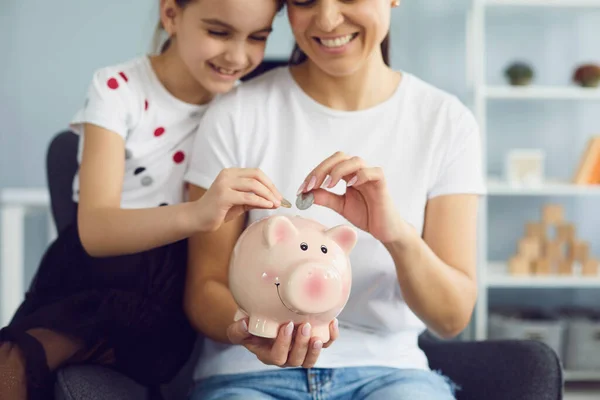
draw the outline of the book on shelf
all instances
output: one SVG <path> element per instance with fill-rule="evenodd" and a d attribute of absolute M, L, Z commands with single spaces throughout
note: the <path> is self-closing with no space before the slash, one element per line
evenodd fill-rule
<path fill-rule="evenodd" d="M 575 174 L 573 178 L 573 183 L 577 185 L 595 185 L 600 184 L 600 135 L 590 137 L 587 143 L 584 151 L 581 157 Z"/>

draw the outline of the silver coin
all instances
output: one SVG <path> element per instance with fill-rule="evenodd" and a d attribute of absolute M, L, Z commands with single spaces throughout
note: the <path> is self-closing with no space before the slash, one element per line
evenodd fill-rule
<path fill-rule="evenodd" d="M 146 176 L 142 178 L 141 182 L 143 186 L 149 186 L 153 183 L 153 179 L 150 176 Z"/>
<path fill-rule="evenodd" d="M 296 200 L 296 207 L 301 210 L 305 210 L 311 207 L 314 202 L 314 195 L 311 191 L 307 193 L 303 193 L 299 195 L 298 196 Z"/>

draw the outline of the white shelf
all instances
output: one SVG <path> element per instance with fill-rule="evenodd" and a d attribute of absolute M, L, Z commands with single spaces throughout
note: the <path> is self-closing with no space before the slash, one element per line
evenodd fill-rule
<path fill-rule="evenodd" d="M 600 276 L 594 277 L 566 276 L 551 275 L 547 276 L 513 276 L 508 274 L 506 263 L 502 262 L 488 262 L 488 269 L 487 278 L 485 283 L 488 288 L 600 288 Z"/>
<path fill-rule="evenodd" d="M 600 88 L 587 88 L 575 86 L 521 86 L 499 85 L 497 86 L 483 86 L 482 91 L 483 95 L 489 99 L 538 100 L 592 100 L 596 101 L 600 100 Z"/>
<path fill-rule="evenodd" d="M 588 370 L 590 371 L 582 371 L 564 370 L 564 380 L 568 381 L 589 382 L 600 381 L 600 371 Z"/>
<path fill-rule="evenodd" d="M 50 202 L 48 190 L 44 188 L 6 188 L 1 190 L 0 191 L 0 204 L 8 205 L 15 204 L 20 206 L 37 207 L 46 207 Z"/>
<path fill-rule="evenodd" d="M 600 196 L 600 185 L 576 185 L 567 181 L 553 180 L 549 180 L 538 186 L 514 186 L 504 180 L 497 177 L 488 177 L 487 186 L 488 195 L 495 196 Z"/>
<path fill-rule="evenodd" d="M 480 0 L 487 6 L 494 7 L 511 6 L 534 7 L 554 7 L 571 8 L 592 7 L 590 8 L 600 7 L 600 1 L 596 0 Z"/>

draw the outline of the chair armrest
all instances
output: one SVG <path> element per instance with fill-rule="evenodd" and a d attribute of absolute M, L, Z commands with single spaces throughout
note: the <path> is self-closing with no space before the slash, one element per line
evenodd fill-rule
<path fill-rule="evenodd" d="M 561 400 L 563 395 L 563 372 L 558 356 L 550 347 L 538 341 L 514 340 L 468 342 L 462 341 L 440 341 L 422 338 L 419 343 L 429 360 L 431 369 L 440 371 L 454 381 L 462 389 L 457 392 L 457 400 L 473 400 L 477 399 L 496 400 Z"/>
<path fill-rule="evenodd" d="M 104 367 L 85 365 L 67 367 L 58 371 L 55 389 L 55 400 L 140 400 L 147 399 L 149 395 L 149 390 L 125 376 L 119 373 Z"/>

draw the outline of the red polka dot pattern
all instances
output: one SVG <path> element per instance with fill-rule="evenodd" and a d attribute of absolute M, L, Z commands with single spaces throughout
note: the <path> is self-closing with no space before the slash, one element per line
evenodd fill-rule
<path fill-rule="evenodd" d="M 148 110 L 148 106 L 149 106 L 148 100 L 145 100 L 145 102 L 144 109 L 147 110 Z"/>
<path fill-rule="evenodd" d="M 163 127 L 161 127 L 157 128 L 154 132 L 154 136 L 157 137 L 158 137 L 164 134 L 165 130 Z"/>
<path fill-rule="evenodd" d="M 173 156 L 173 161 L 177 164 L 178 164 L 182 163 L 185 159 L 185 153 L 182 151 L 177 151 Z"/>
<path fill-rule="evenodd" d="M 119 75 L 123 78 L 125 82 L 128 82 L 128 78 L 127 77 L 123 72 L 119 72 Z"/>
<path fill-rule="evenodd" d="M 119 86 L 119 85 L 118 81 L 114 78 L 110 78 L 107 82 L 108 87 L 113 90 L 116 90 Z"/>

